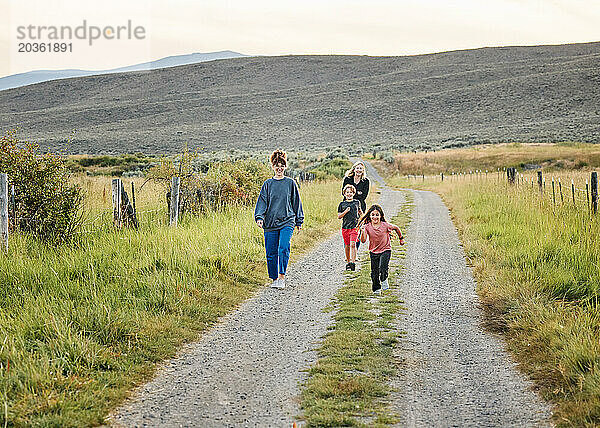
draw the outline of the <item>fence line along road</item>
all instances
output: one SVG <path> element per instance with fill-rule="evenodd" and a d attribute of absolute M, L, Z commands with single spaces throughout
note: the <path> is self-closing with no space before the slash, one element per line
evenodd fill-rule
<path fill-rule="evenodd" d="M 598 204 L 598 177 L 597 172 L 593 171 L 590 178 L 585 180 L 585 188 L 575 187 L 575 181 L 571 178 L 571 200 L 574 207 L 577 207 L 577 202 L 585 203 L 587 209 L 593 214 L 597 214 Z M 522 173 L 517 172 L 515 168 L 497 168 L 497 181 L 500 182 L 501 173 L 506 172 L 507 183 L 513 185 L 517 188 L 525 189 L 530 182 L 529 188 L 534 190 L 536 182 L 539 194 L 543 198 L 546 193 L 546 179 L 541 170 L 536 171 L 536 175 L 531 177 L 527 177 Z M 440 173 L 440 175 L 408 174 L 404 177 L 410 181 L 425 182 L 425 180 L 456 181 L 460 181 L 479 182 L 483 180 L 489 180 L 489 170 L 473 170 L 461 172 Z M 557 188 L 560 198 L 560 202 L 564 207 L 565 201 L 562 186 L 561 177 L 556 178 L 552 177 L 551 182 L 552 194 L 548 193 L 552 200 L 553 205 L 557 206 Z"/>

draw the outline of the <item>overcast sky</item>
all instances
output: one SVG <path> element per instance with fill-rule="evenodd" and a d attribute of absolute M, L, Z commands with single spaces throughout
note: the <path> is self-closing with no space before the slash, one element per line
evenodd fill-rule
<path fill-rule="evenodd" d="M 38 69 L 106 69 L 143 62 L 172 55 L 227 50 L 259 55 L 303 54 L 341 54 L 404 55 L 489 46 L 556 44 L 600 40 L 600 0 L 460 0 L 456 1 L 350 0 L 258 0 L 107 0 L 90 2 L 81 0 L 0 0 L 0 76 Z M 91 46 L 85 40 L 72 40 L 72 52 L 58 53 L 18 53 L 18 43 L 40 42 L 29 38 L 18 40 L 17 26 L 81 26 L 84 19 L 88 26 L 103 28 L 124 25 L 130 20 L 133 26 L 143 26 L 145 33 L 144 39 L 124 40 L 95 40 Z"/>

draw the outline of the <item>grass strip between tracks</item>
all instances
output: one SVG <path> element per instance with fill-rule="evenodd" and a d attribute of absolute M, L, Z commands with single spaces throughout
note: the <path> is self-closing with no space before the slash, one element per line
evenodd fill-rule
<path fill-rule="evenodd" d="M 390 265 L 390 290 L 375 298 L 371 290 L 369 252 L 363 252 L 360 271 L 347 274 L 346 283 L 336 294 L 329 309 L 335 311 L 334 322 L 318 350 L 318 362 L 308 370 L 309 375 L 302 388 L 301 406 L 308 426 L 330 427 L 337 426 L 387 426 L 397 422 L 397 417 L 390 409 L 386 400 L 391 391 L 388 381 L 395 374 L 397 369 L 393 354 L 400 333 L 396 327 L 396 319 L 403 306 L 397 290 L 398 278 L 403 266 L 399 260 L 404 258 L 405 251 L 394 238 L 392 244 L 392 261 Z M 391 220 L 400 227 L 404 234 L 409 223 L 412 209 L 412 195 L 408 194 L 399 214 Z M 341 270 L 344 261 L 339 260 Z"/>

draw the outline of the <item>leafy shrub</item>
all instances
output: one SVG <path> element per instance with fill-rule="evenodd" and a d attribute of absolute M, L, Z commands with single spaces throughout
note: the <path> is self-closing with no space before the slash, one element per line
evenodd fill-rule
<path fill-rule="evenodd" d="M 80 187 L 70 183 L 70 173 L 63 158 L 53 154 L 40 154 L 37 144 L 26 142 L 20 142 L 12 133 L 0 138 L 0 172 L 7 173 L 9 178 L 9 183 L 15 186 L 15 212 L 17 219 L 13 222 L 20 230 L 30 233 L 48 244 L 57 244 L 69 242 L 74 238 L 77 230 L 81 226 L 83 197 L 83 193 Z"/>
<path fill-rule="evenodd" d="M 81 172 L 85 171 L 89 175 L 121 176 L 132 171 L 142 171 L 147 170 L 154 159 L 140 154 L 124 154 L 117 156 L 104 155 L 96 156 L 80 156 L 70 157 L 67 161 L 67 166 L 71 172 Z"/>
<path fill-rule="evenodd" d="M 326 154 L 325 158 L 330 160 L 339 159 L 348 159 L 348 155 L 345 149 L 339 147 L 330 151 Z"/>
<path fill-rule="evenodd" d="M 387 163 L 393 164 L 395 159 L 392 151 L 383 151 L 385 152 L 381 152 L 380 156 L 382 160 L 383 160 Z"/>
<path fill-rule="evenodd" d="M 209 209 L 217 209 L 229 205 L 250 204 L 255 202 L 263 182 L 273 174 L 266 164 L 251 159 L 243 160 L 214 162 L 200 165 L 201 171 L 196 171 L 194 166 L 198 164 L 198 154 L 186 150 L 175 159 L 167 158 L 161 158 L 160 163 L 151 168 L 148 174 L 149 179 L 163 183 L 166 192 L 170 192 L 171 179 L 174 175 L 180 177 L 180 210 L 184 212 L 197 213 Z"/>
<path fill-rule="evenodd" d="M 331 159 L 325 160 L 315 167 L 309 171 L 314 173 L 317 180 L 322 180 L 327 179 L 333 177 L 340 179 L 343 177 L 347 170 L 351 168 L 352 164 L 348 159 L 335 158 L 337 159 Z"/>

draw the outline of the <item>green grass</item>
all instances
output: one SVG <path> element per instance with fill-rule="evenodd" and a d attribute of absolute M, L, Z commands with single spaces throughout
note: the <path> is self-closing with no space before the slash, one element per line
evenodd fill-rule
<path fill-rule="evenodd" d="M 85 234 L 77 246 L 51 249 L 23 236 L 11 236 L 9 253 L 0 257 L 0 426 L 85 426 L 102 424 L 108 412 L 125 398 L 128 390 L 151 376 L 157 362 L 172 356 L 181 344 L 195 339 L 218 319 L 259 289 L 266 281 L 262 232 L 254 224 L 251 208 L 240 207 L 195 218 L 183 218 L 179 228 L 170 228 L 158 222 L 152 224 L 148 213 L 140 231 L 128 230 L 114 231 L 109 227 L 97 227 Z M 293 238 L 295 256 L 338 227 L 335 212 L 339 199 L 339 182 L 323 182 L 304 186 L 301 190 L 306 216 L 306 229 Z M 99 191 L 90 205 L 97 211 L 104 202 Z"/>
<path fill-rule="evenodd" d="M 589 214 L 582 200 L 574 207 L 569 199 L 554 206 L 547 190 L 543 199 L 529 186 L 510 187 L 496 182 L 495 178 L 488 180 L 427 181 L 417 186 L 439 192 L 449 207 L 477 280 L 479 294 L 484 304 L 487 325 L 505 336 L 510 351 L 522 369 L 535 382 L 543 397 L 554 404 L 554 420 L 558 425 L 567 427 L 600 426 L 600 314 L 599 309 L 600 279 L 600 218 Z M 412 185 L 405 180 L 397 178 L 391 181 L 403 186 Z"/>
<path fill-rule="evenodd" d="M 397 293 L 386 292 L 380 297 L 374 298 L 371 291 L 370 268 L 368 255 L 361 260 L 362 268 L 359 272 L 348 274 L 345 286 L 339 290 L 330 309 L 335 311 L 334 324 L 324 338 L 318 353 L 318 361 L 309 371 L 309 376 L 302 389 L 301 405 L 308 427 L 360 426 L 388 426 L 397 422 L 397 417 L 389 407 L 389 403 L 386 399 L 392 391 L 387 382 L 397 371 L 393 350 L 400 334 L 395 327 L 395 319 L 401 308 L 401 301 Z M 393 221 L 405 230 L 410 218 L 411 204 L 406 203 L 401 212 Z M 404 248 L 399 246 L 397 240 L 393 240 L 393 257 L 396 261 L 404 256 Z M 392 267 L 390 285 L 392 290 L 397 287 L 394 283 L 400 267 L 395 273 Z"/>

